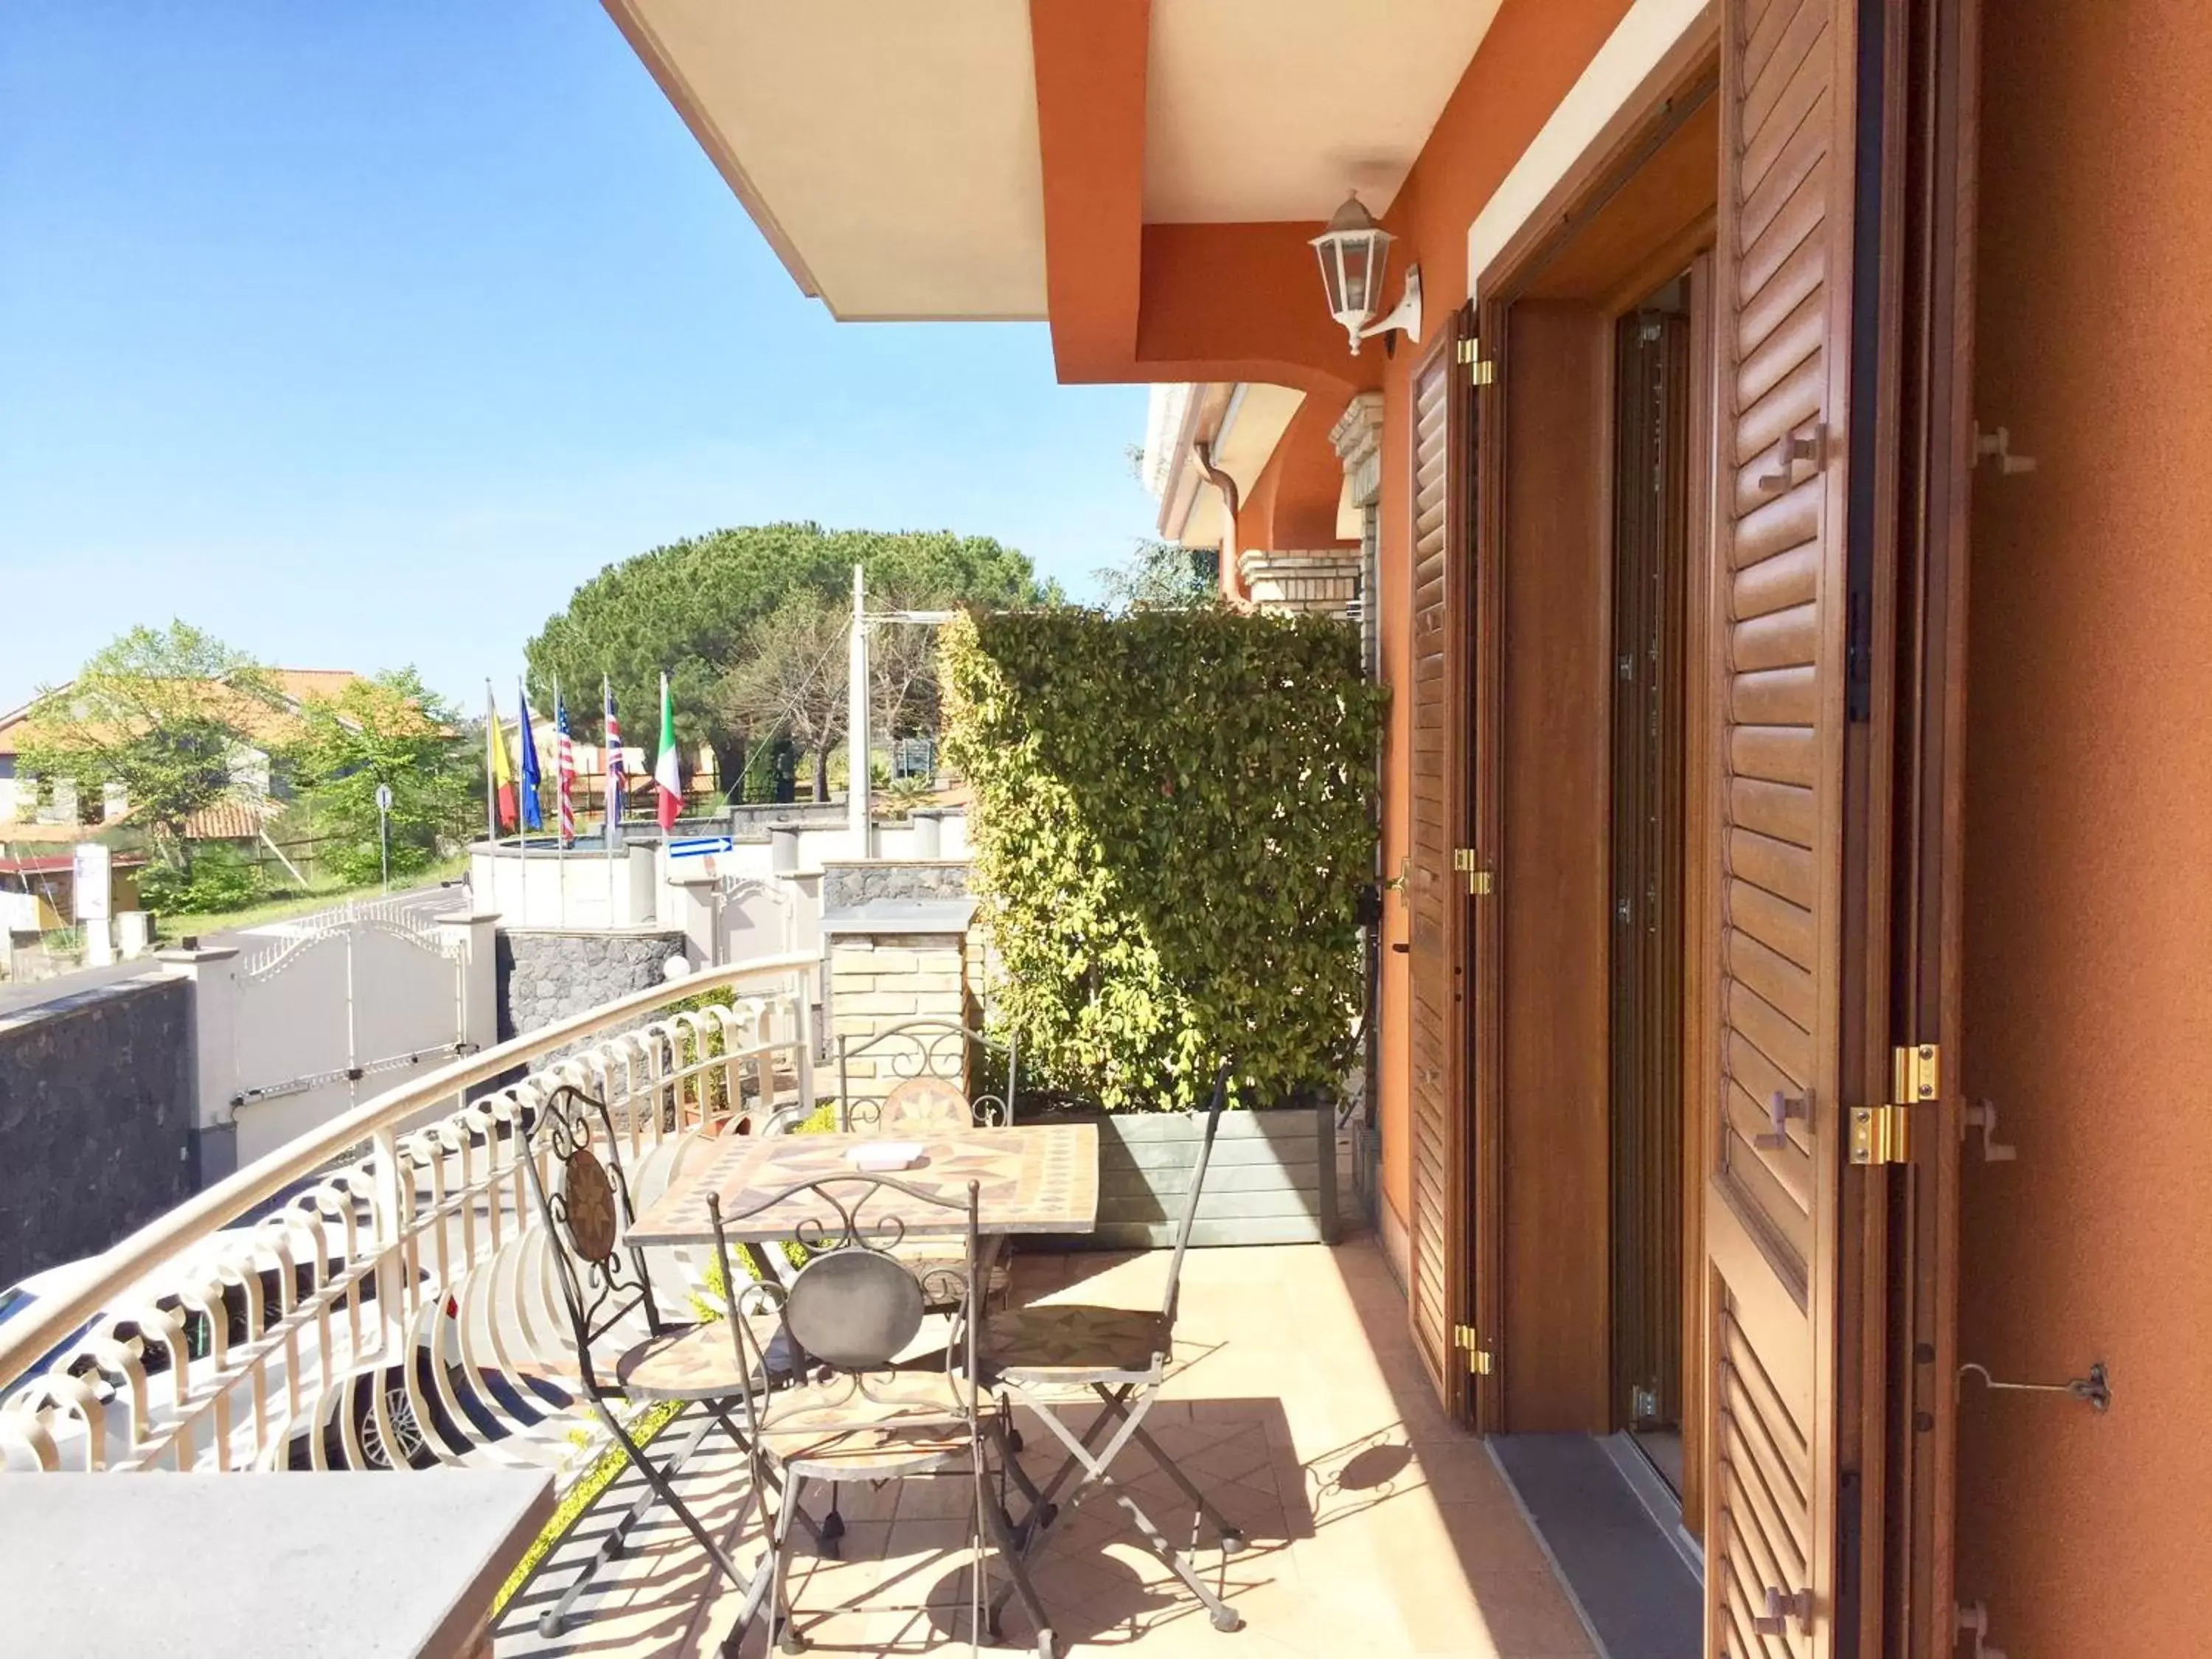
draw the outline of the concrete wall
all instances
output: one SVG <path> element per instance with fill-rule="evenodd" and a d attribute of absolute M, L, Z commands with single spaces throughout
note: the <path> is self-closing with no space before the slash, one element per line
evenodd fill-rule
<path fill-rule="evenodd" d="M 677 930 L 649 930 L 619 933 L 501 928 L 497 943 L 498 1035 L 501 1040 L 535 1030 L 621 996 L 664 982 L 667 960 L 687 955 L 685 934 Z"/>
<path fill-rule="evenodd" d="M 193 1142 L 195 1089 L 192 986 L 183 979 L 150 978 L 97 988 L 0 1018 L 0 1285 L 58 1263 L 97 1253 L 190 1195 L 198 1187 Z"/>
<path fill-rule="evenodd" d="M 2212 1441 L 2202 1422 L 2212 1358 L 2212 1116 L 2203 1099 L 2212 1038 L 2212 561 L 2205 550 L 2212 507 L 2212 318 L 2203 293 L 2212 251 L 2212 37 L 2198 0 L 1984 0 L 1976 416 L 2037 467 L 2007 477 L 1984 464 L 1974 479 L 1966 820 L 1966 1097 L 1993 1099 L 2018 1161 L 1985 1164 L 1970 1151 L 1963 1175 L 1961 1357 L 2008 1380 L 2063 1381 L 2100 1359 L 2110 1367 L 2114 1406 L 2103 1418 L 2063 1397 L 1963 1392 L 1957 1531 L 1960 1598 L 1989 1604 L 1991 1642 L 2018 1658 L 2099 1653 L 2154 1659 L 2205 1650 L 2212 1562 Z"/>

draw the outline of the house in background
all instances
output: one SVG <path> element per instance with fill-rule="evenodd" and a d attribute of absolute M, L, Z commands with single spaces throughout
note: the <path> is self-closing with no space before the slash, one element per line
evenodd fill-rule
<path fill-rule="evenodd" d="M 1043 319 L 1063 381 L 1159 384 L 1147 446 L 1164 533 L 1220 549 L 1224 591 L 1241 604 L 1349 610 L 1355 597 L 1393 699 L 1384 782 L 1376 1213 L 1407 1297 L 1407 1334 L 1448 1413 L 1486 1435 L 1588 1434 L 1655 1476 L 1701 1562 L 1705 1652 L 1942 1656 L 1987 1637 L 2015 1654 L 2198 1652 L 2212 1449 L 2197 1425 L 2212 1244 L 2197 1214 L 2212 1118 L 2193 1109 L 2212 1011 L 2209 813 L 2212 476 L 2180 460 L 2212 429 L 2212 339 L 2190 273 L 2212 257 L 2212 38 L 2185 0 L 999 0 L 960 8 L 605 0 L 608 10 L 799 286 L 842 319 Z"/>

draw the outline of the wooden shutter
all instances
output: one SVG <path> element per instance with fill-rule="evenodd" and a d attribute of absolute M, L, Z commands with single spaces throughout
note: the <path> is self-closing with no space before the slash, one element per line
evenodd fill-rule
<path fill-rule="evenodd" d="M 1411 1006 L 1409 1242 L 1409 1304 L 1413 1340 L 1448 1410 L 1462 1409 L 1468 1372 L 1465 1354 L 1454 1352 L 1454 1326 L 1465 1318 L 1466 1193 L 1464 1141 L 1466 1084 L 1464 936 L 1468 880 L 1455 866 L 1455 850 L 1465 845 L 1465 801 L 1467 563 L 1462 496 L 1468 448 L 1464 423 L 1466 370 L 1455 362 L 1456 328 L 1448 329 L 1412 375 L 1412 516 L 1413 592 L 1410 848 L 1407 871 Z"/>
<path fill-rule="evenodd" d="M 1842 1135 L 1841 1064 L 1847 571 L 1844 520 L 1853 238 L 1855 9 L 1842 0 L 1722 0 L 1721 164 L 1717 307 L 1720 512 L 1710 556 L 1713 679 L 1692 739 L 1705 742 L 1716 791 L 1703 873 L 1701 1041 L 1711 1109 L 1705 1198 L 1708 1653 L 1826 1656 L 1835 1650 L 1838 1502 L 1837 1357 Z"/>

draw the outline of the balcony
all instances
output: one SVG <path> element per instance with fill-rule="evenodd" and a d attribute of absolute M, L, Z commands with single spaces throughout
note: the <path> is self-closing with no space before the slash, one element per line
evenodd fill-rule
<path fill-rule="evenodd" d="M 738 1609 L 665 1508 L 647 1510 L 617 1551 L 604 1547 L 642 1491 L 573 1393 L 577 1371 L 521 1161 L 520 1125 L 555 1087 L 571 1082 L 609 1101 L 641 1205 L 718 1133 L 746 1133 L 774 1109 L 813 1097 L 812 960 L 786 957 L 723 969 L 622 1000 L 398 1088 L 208 1191 L 117 1246 L 88 1279 L 0 1325 L 0 1446 L 10 1471 L 353 1471 L 541 1467 L 569 1499 L 487 1630 L 496 1655 L 689 1656 L 718 1651 Z M 1342 1244 L 1196 1250 L 1184 1270 L 1175 1369 L 1151 1425 L 1249 1541 L 1237 1555 L 1197 1558 L 1245 1627 L 1224 1636 L 1104 1503 L 1079 1506 L 1049 1533 L 1036 1574 L 1066 1652 L 1134 1647 L 1147 1659 L 1218 1654 L 1590 1655 L 1594 1644 L 1488 1451 L 1439 1413 L 1405 1334 L 1404 1306 L 1376 1247 L 1363 1237 Z M 839 1560 L 801 1551 L 791 1580 L 799 1627 L 817 1651 L 888 1655 L 967 1647 L 961 1484 L 920 1481 L 849 1489 Z M 1018 1256 L 1013 1295 L 1158 1307 L 1166 1254 Z M 747 1565 L 759 1545 L 742 1534 L 743 1464 L 718 1435 L 683 1459 L 677 1488 Z M 1118 1468 L 1173 1534 L 1181 1500 L 1133 1450 Z M 657 1280 L 711 1298 L 700 1261 L 655 1251 Z M 1058 1460 L 1048 1435 L 1029 1432 L 1024 1458 L 1041 1473 Z M 696 1437 L 681 1417 L 653 1445 L 665 1457 Z M 1004 1626 L 1009 1651 L 1030 1645 L 1018 1605 Z M 669 1007 L 726 988 L 729 1006 Z"/>

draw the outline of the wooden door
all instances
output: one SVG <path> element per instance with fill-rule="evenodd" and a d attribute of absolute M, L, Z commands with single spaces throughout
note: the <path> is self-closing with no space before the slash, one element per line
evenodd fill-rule
<path fill-rule="evenodd" d="M 1457 363 L 1458 326 L 1448 327 L 1412 374 L 1411 489 L 1413 581 L 1410 850 L 1406 871 L 1411 999 L 1409 1310 L 1414 1343 L 1448 1412 L 1465 1412 L 1469 1364 L 1454 1340 L 1468 1306 L 1467 1102 L 1470 1068 L 1468 1042 L 1467 875 L 1457 865 L 1468 840 L 1466 811 L 1468 567 L 1464 497 L 1468 448 L 1466 373 Z"/>
<path fill-rule="evenodd" d="M 1699 1052 L 1707 1057 L 1705 1257 L 1708 1653 L 1826 1656 L 1836 1650 L 1840 1472 L 1838 1357 L 1844 1050 L 1847 623 L 1853 596 L 1845 520 L 1852 333 L 1856 8 L 1842 0 L 1722 0 L 1721 167 L 1716 308 L 1720 495 L 1708 586 L 1711 678 L 1692 736 L 1705 742 L 1713 789 L 1699 893 L 1704 903 Z"/>

